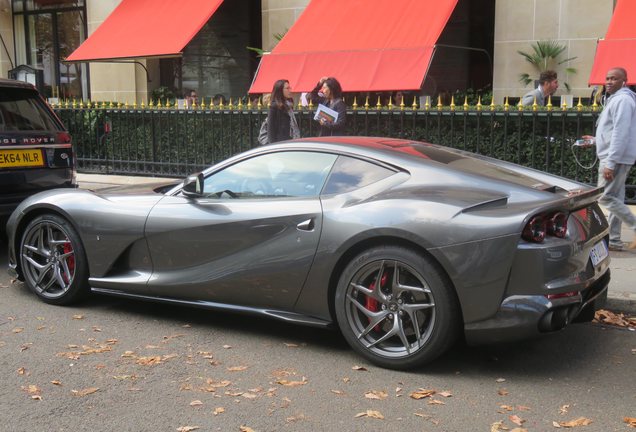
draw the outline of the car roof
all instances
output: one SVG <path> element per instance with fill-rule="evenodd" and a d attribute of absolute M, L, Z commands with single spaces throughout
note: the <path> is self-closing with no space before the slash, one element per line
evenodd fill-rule
<path fill-rule="evenodd" d="M 0 78 L 0 87 L 5 87 L 22 88 L 32 90 L 36 90 L 34 86 L 32 84 L 25 82 L 14 80 L 2 78 Z"/>
<path fill-rule="evenodd" d="M 422 159 L 431 159 L 424 150 L 425 147 L 441 148 L 443 152 L 448 152 L 448 148 L 441 147 L 427 142 L 402 139 L 397 138 L 377 137 L 355 136 L 338 136 L 336 137 L 319 137 L 298 139 L 288 143 L 291 145 L 303 143 L 305 144 L 330 145 L 342 146 L 351 150 L 357 148 L 362 150 L 381 151 L 386 155 L 387 153 L 396 156 L 404 156 L 405 154 L 418 157 Z"/>

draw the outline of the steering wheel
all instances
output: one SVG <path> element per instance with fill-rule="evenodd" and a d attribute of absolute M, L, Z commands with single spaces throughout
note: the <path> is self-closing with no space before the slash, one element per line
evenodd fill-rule
<path fill-rule="evenodd" d="M 269 195 L 269 188 L 265 182 L 261 180 L 248 178 L 248 179 L 243 180 L 240 191 L 244 194 L 261 195 Z"/>

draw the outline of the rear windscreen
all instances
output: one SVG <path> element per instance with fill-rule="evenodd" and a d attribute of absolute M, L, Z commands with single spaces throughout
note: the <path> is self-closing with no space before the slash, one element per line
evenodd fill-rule
<path fill-rule="evenodd" d="M 3 88 L 0 92 L 0 132 L 21 131 L 48 131 L 61 129 L 57 125 L 48 109 L 35 91 L 19 88 Z"/>

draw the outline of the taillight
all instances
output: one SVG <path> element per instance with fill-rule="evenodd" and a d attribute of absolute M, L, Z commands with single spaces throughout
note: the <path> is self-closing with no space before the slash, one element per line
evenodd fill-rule
<path fill-rule="evenodd" d="M 561 212 L 555 212 L 546 215 L 542 214 L 533 216 L 523 229 L 522 236 L 524 240 L 536 243 L 540 243 L 544 241 L 547 234 L 559 238 L 565 238 L 567 231 L 568 214 Z"/>
<path fill-rule="evenodd" d="M 537 243 L 541 243 L 544 239 L 546 234 L 546 221 L 542 215 L 536 215 L 538 216 L 533 216 L 524 228 L 522 234 L 522 236 L 525 240 Z"/>
<path fill-rule="evenodd" d="M 548 234 L 560 238 L 564 238 L 567 232 L 567 228 L 568 214 L 561 212 L 557 212 L 549 216 L 547 223 L 547 228 Z"/>
<path fill-rule="evenodd" d="M 71 143 L 71 137 L 69 133 L 65 131 L 60 131 L 62 132 L 57 132 L 56 141 L 58 144 Z"/>

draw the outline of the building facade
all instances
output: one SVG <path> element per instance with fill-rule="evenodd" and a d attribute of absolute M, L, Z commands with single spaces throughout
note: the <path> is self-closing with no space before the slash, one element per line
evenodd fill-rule
<path fill-rule="evenodd" d="M 300 16 L 310 0 L 226 0 L 185 48 L 181 58 L 136 59 L 126 63 L 101 62 L 67 63 L 62 61 L 105 20 L 122 0 L 0 0 L 0 76 L 6 77 L 19 66 L 26 65 L 42 71 L 43 91 L 47 97 L 137 103 L 156 97 L 181 97 L 186 91 L 195 90 L 201 96 L 223 95 L 226 99 L 244 97 L 258 65 L 258 55 L 248 47 L 274 48 L 277 35 L 284 34 Z M 592 65 L 597 40 L 605 35 L 615 4 L 614 0 L 460 0 L 439 41 L 442 46 L 455 47 L 479 46 L 480 52 L 451 48 L 438 48 L 423 86 L 423 93 L 433 94 L 471 88 L 475 90 L 491 89 L 496 103 L 502 103 L 506 96 L 519 97 L 531 89 L 533 84 L 525 86 L 518 80 L 521 73 L 538 76 L 538 72 L 516 51 L 531 51 L 531 44 L 538 40 L 556 40 L 567 47 L 561 57 L 575 59 L 555 67 L 562 85 L 557 94 L 565 94 L 564 81 L 569 84 L 572 96 L 589 97 L 590 91 L 587 82 Z M 578 70 L 573 75 L 565 72 L 567 67 Z"/>

